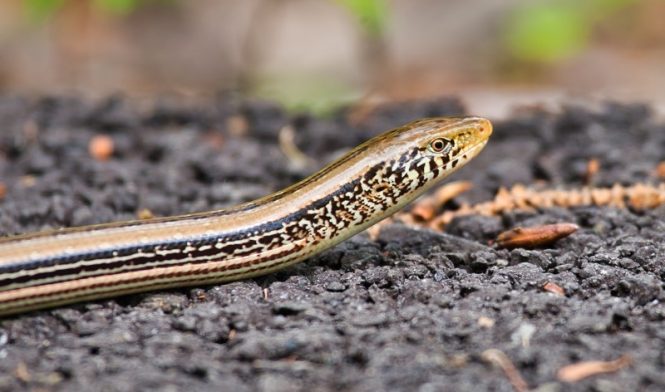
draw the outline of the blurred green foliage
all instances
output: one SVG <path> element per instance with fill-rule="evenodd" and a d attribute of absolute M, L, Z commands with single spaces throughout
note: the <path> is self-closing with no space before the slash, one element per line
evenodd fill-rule
<path fill-rule="evenodd" d="M 52 14 L 57 10 L 64 4 L 65 0 L 25 0 L 24 4 L 28 15 L 31 19 L 36 20 L 40 20 Z"/>
<path fill-rule="evenodd" d="M 33 20 L 40 21 L 52 15 L 65 5 L 68 0 L 24 0 L 24 2 L 28 16 Z M 140 6 L 146 3 L 146 1 L 136 0 L 90 0 L 94 6 L 103 11 L 112 14 L 117 14 L 121 15 L 130 13 Z M 166 2 L 168 0 L 161 0 L 162 2 Z"/>
<path fill-rule="evenodd" d="M 359 94 L 357 89 L 348 84 L 338 80 L 332 80 L 330 76 L 320 75 L 278 75 L 272 78 L 255 77 L 250 94 L 278 101 L 291 111 L 307 111 L 322 116 L 328 115 L 342 105 L 347 104 L 358 98 Z M 374 39 L 380 39 L 385 31 L 387 23 L 388 9 L 387 0 L 332 0 L 332 2 L 347 10 L 350 14 L 369 36 Z M 171 3 L 177 0 L 88 0 L 97 9 L 106 13 L 118 15 L 125 15 L 150 2 Z M 52 16 L 64 6 L 75 0 L 24 0 L 27 15 L 32 21 L 40 22 Z"/>
<path fill-rule="evenodd" d="M 353 14 L 368 33 L 374 36 L 380 36 L 384 31 L 388 13 L 388 6 L 386 0 L 334 0 Z"/>
<path fill-rule="evenodd" d="M 125 14 L 130 12 L 137 8 L 139 4 L 139 0 L 95 0 L 95 4 L 101 9 L 110 13 L 121 14 Z"/>
<path fill-rule="evenodd" d="M 347 9 L 370 34 L 377 36 L 382 34 L 385 28 L 388 11 L 388 6 L 386 0 L 332 0 Z M 50 16 L 64 5 L 67 0 L 24 0 L 29 16 L 35 19 L 40 19 Z M 137 0 L 90 0 L 97 7 L 103 11 L 115 14 L 127 14 L 139 7 L 143 1 Z M 165 2 L 169 0 L 161 0 Z"/>
<path fill-rule="evenodd" d="M 553 62 L 568 58 L 578 53 L 587 46 L 593 26 L 597 23 L 613 13 L 639 0 L 547 0 L 536 2 L 529 2 L 523 6 L 517 7 L 509 18 L 504 37 L 508 49 L 511 55 L 520 60 L 536 62 Z"/>

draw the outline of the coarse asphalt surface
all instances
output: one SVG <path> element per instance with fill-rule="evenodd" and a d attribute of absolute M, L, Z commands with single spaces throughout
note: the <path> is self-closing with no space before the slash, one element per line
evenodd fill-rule
<path fill-rule="evenodd" d="M 0 319 L 0 391 L 39 390 L 129 391 L 134 390 L 246 391 L 335 390 L 364 391 L 513 391 L 505 373 L 482 359 L 486 349 L 503 351 L 531 387 L 546 391 L 659 391 L 665 389 L 665 293 L 665 208 L 640 211 L 603 207 L 579 207 L 508 213 L 498 217 L 464 217 L 450 223 L 445 233 L 411 228 L 399 223 L 387 225 L 374 240 L 365 232 L 322 254 L 289 269 L 262 278 L 223 285 L 128 296 Z M 286 114 L 279 106 L 224 95 L 202 102 L 182 102 L 166 98 L 137 103 L 117 96 L 94 102 L 74 97 L 27 98 L 0 96 L 0 181 L 7 189 L 0 201 L 0 235 L 136 218 L 145 207 L 158 216 L 219 208 L 254 199 L 295 182 L 366 138 L 416 118 L 464 113 L 464 106 L 454 98 L 383 105 L 360 115 L 344 111 L 326 119 Z M 643 104 L 566 105 L 557 114 L 529 108 L 495 124 L 494 135 L 483 153 L 453 177 L 473 181 L 474 189 L 451 203 L 489 200 L 501 185 L 544 183 L 550 186 L 578 187 L 583 184 L 587 162 L 594 157 L 601 163 L 594 185 L 657 183 L 656 166 L 665 159 L 665 122 L 653 117 Z M 503 229 L 555 222 L 576 222 L 581 230 L 543 250 L 498 250 L 489 243 Z M 558 382 L 557 369 L 579 361 L 615 359 L 628 354 L 634 362 L 624 369 L 573 383 Z M 296 144 L 317 163 L 304 167 L 292 164 L 279 148 L 277 133 L 287 123 L 294 127 Z M 109 161 L 93 160 L 88 151 L 89 139 L 102 133 L 114 139 L 114 153 Z M 541 289 L 547 281 L 561 286 L 567 295 L 558 296 Z"/>

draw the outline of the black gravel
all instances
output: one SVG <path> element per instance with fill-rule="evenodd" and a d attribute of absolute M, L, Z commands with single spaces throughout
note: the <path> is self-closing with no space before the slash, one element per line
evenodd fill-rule
<path fill-rule="evenodd" d="M 469 217 L 453 221 L 445 234 L 393 224 L 386 226 L 374 241 L 365 233 L 286 271 L 251 281 L 125 297 L 18 316 L 0 321 L 0 390 L 113 391 L 144 390 L 246 391 L 335 390 L 370 391 L 513 391 L 503 371 L 483 361 L 483 351 L 496 348 L 507 355 L 531 388 L 547 391 L 659 391 L 665 389 L 665 298 L 665 209 L 634 211 L 609 208 L 583 207 L 506 214 L 500 217 Z M 419 117 L 463 113 L 464 107 L 454 98 L 382 106 L 362 115 L 342 112 L 328 120 L 290 114 L 270 103 L 241 101 L 232 96 L 222 95 L 206 102 L 186 103 L 166 99 L 138 103 L 118 97 L 95 102 L 70 97 L 28 98 L 0 96 L 0 180 L 7 188 L 0 202 L 0 234 L 6 235 L 36 230 L 134 218 L 144 207 L 159 216 L 223 207 L 264 195 L 307 175 L 348 148 L 381 131 Z M 655 167 L 665 159 L 665 125 L 651 115 L 648 106 L 609 103 L 595 107 L 571 106 L 555 114 L 531 109 L 498 124 L 487 150 L 454 177 L 472 180 L 476 187 L 455 202 L 487 200 L 501 187 L 519 183 L 574 187 L 583 185 L 587 161 L 598 158 L 602 169 L 593 180 L 597 186 L 657 181 Z M 488 243 L 500 231 L 517 226 L 555 222 L 576 222 L 582 229 L 545 250 L 497 250 Z M 617 372 L 570 384 L 557 381 L 557 369 L 578 361 L 615 359 L 630 354 L 634 364 Z M 318 163 L 304 169 L 290 163 L 277 145 L 278 130 L 287 124 L 295 127 L 297 144 Z M 88 154 L 89 139 L 98 134 L 110 135 L 116 148 L 110 161 L 96 161 Z M 566 296 L 558 296 L 541 289 L 547 281 L 565 288 Z"/>

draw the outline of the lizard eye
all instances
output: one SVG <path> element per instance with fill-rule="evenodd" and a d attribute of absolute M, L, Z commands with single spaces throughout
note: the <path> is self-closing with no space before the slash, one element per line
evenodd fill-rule
<path fill-rule="evenodd" d="M 437 153 L 447 153 L 450 149 L 452 147 L 451 144 L 450 140 L 449 140 L 442 138 L 439 138 L 432 140 L 429 145 L 429 148 L 432 152 Z"/>

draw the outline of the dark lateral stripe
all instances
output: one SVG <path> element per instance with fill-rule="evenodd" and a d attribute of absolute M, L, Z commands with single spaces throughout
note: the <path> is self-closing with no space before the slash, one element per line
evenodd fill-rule
<path fill-rule="evenodd" d="M 120 293 L 111 291 L 101 292 L 97 289 L 108 287 L 112 289 L 117 286 L 118 282 L 103 282 L 87 286 L 82 286 L 68 290 L 56 290 L 38 294 L 19 296 L 0 302 L 0 312 L 5 315 L 21 311 L 38 309 L 49 305 L 54 297 L 67 296 L 62 301 L 55 300 L 60 304 L 74 303 L 86 299 L 101 299 L 121 295 L 125 295 L 139 292 L 155 290 L 162 288 L 171 288 L 204 284 L 208 285 L 237 279 L 243 276 L 249 277 L 258 275 L 261 271 L 278 269 L 284 265 L 297 262 L 310 256 L 313 252 L 309 251 L 292 257 L 287 257 L 275 264 L 259 266 L 246 271 L 231 272 L 222 276 L 213 277 L 207 276 L 211 273 L 224 272 L 223 267 L 207 270 L 198 274 L 193 274 L 185 272 L 171 273 L 153 277 L 130 279 L 122 282 L 121 285 L 132 285 Z M 195 278 L 170 282 L 149 282 L 160 279 L 171 279 L 189 275 L 196 276 Z M 289 251 L 275 255 L 271 259 L 279 258 L 293 253 Z M 54 283 L 53 286 L 59 286 L 65 283 Z M 68 295 L 76 292 L 83 292 L 77 295 Z M 32 303 L 23 303 L 27 301 L 32 301 Z M 142 281 L 146 283 L 141 285 Z M 47 287 L 50 285 L 40 286 Z"/>
<path fill-rule="evenodd" d="M 281 219 L 241 231 L 215 237 L 196 238 L 175 242 L 156 243 L 139 247 L 129 247 L 99 252 L 89 252 L 0 266 L 0 290 L 11 285 L 34 283 L 39 286 L 41 280 L 57 278 L 56 282 L 74 278 L 81 273 L 86 273 L 85 277 L 91 277 L 111 272 L 116 273 L 146 269 L 158 268 L 160 266 L 149 264 L 167 261 L 176 261 L 173 265 L 188 263 L 197 264 L 211 260 L 177 262 L 190 258 L 204 258 L 220 254 L 220 261 L 229 258 L 247 256 L 256 251 L 258 258 L 262 251 L 273 249 L 282 242 L 275 243 L 260 250 L 255 249 L 242 251 L 254 245 L 265 236 L 272 240 L 279 237 L 283 232 L 293 239 L 310 235 L 297 227 L 293 232 L 284 232 L 283 228 L 295 225 L 310 210 L 317 210 L 323 207 L 334 198 L 353 191 L 360 180 L 357 179 L 342 186 L 336 191 Z M 184 249 L 188 243 L 197 248 L 207 245 L 211 246 L 209 250 L 164 255 L 154 254 L 156 247 L 165 252 L 175 249 Z M 64 267 L 54 271 L 39 272 L 10 278 L 2 277 L 20 271 L 34 271 L 42 268 L 60 266 Z M 129 261 L 123 260 L 113 261 L 114 258 L 122 258 L 131 256 L 143 252 L 151 256 L 141 257 Z M 220 242 L 245 241 L 241 243 L 225 245 L 218 249 L 214 246 Z M 110 259 L 107 263 L 92 263 L 101 259 Z M 83 263 L 82 265 L 66 267 L 77 263 Z M 353 195 L 357 199 L 363 195 Z M 336 229 L 332 235 L 338 234 Z"/>
<path fill-rule="evenodd" d="M 172 267 L 189 264 L 193 265 L 220 261 L 249 255 L 257 250 L 250 250 L 235 252 L 235 250 L 244 248 L 244 244 L 234 244 L 225 246 L 226 251 L 233 253 L 225 253 L 211 245 L 210 249 L 195 252 L 147 256 L 129 260 L 120 260 L 88 265 L 84 264 L 56 271 L 40 272 L 30 275 L 25 275 L 13 278 L 0 280 L 0 287 L 30 282 L 32 286 L 39 286 L 41 280 L 59 278 L 58 280 L 48 282 L 47 284 L 65 281 L 69 278 L 79 277 L 81 273 L 86 273 L 83 278 L 105 275 L 109 275 L 125 272 L 135 271 L 165 267 Z M 259 251 L 253 263 L 258 263 L 266 260 Z M 276 243 L 261 250 L 269 251 L 282 244 Z M 125 255 L 118 255 L 118 257 L 130 256 L 137 253 L 129 253 Z M 168 265 L 161 265 L 157 263 L 169 261 Z M 88 261 L 95 261 L 97 258 L 92 258 Z M 215 260 L 217 254 L 221 258 Z M 255 240 L 251 239 L 252 245 Z"/>

